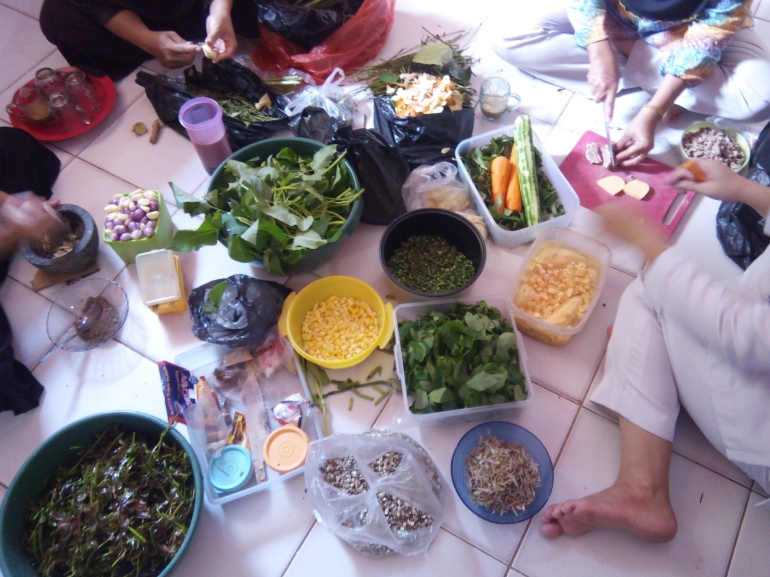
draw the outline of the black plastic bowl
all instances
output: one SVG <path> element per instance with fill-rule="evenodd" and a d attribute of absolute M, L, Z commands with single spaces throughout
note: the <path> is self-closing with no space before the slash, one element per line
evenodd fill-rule
<path fill-rule="evenodd" d="M 0 570 L 5 577 L 35 577 L 39 575 L 27 558 L 22 545 L 28 505 L 40 498 L 46 488 L 48 482 L 58 467 L 69 464 L 77 453 L 77 446 L 88 446 L 94 442 L 98 434 L 114 423 L 120 424 L 131 430 L 147 433 L 151 437 L 159 438 L 168 425 L 164 421 L 143 413 L 118 411 L 96 414 L 76 421 L 59 430 L 41 444 L 23 464 L 10 484 L 0 509 Z M 193 513 L 186 536 L 179 550 L 158 577 L 165 577 L 170 575 L 188 549 L 200 519 L 203 506 L 203 482 L 200 466 L 194 451 L 182 434 L 172 427 L 168 434 L 186 453 L 190 461 L 194 478 L 195 492 Z"/>
<path fill-rule="evenodd" d="M 453 212 L 441 209 L 428 208 L 414 211 L 401 216 L 391 223 L 383 234 L 380 245 L 380 260 L 387 277 L 401 294 L 396 295 L 401 300 L 426 300 L 456 295 L 470 287 L 482 273 L 486 257 L 486 245 L 476 227 L 465 218 Z M 407 286 L 393 276 L 386 263 L 405 240 L 416 235 L 426 235 L 442 237 L 462 253 L 473 263 L 475 274 L 466 284 L 449 291 L 435 294 L 422 292 Z"/>

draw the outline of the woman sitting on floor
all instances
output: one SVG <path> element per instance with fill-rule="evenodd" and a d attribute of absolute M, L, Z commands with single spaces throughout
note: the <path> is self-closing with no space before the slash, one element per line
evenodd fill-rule
<path fill-rule="evenodd" d="M 621 446 L 620 470 L 614 484 L 600 493 L 550 506 L 544 514 L 540 532 L 549 539 L 563 534 L 580 535 L 601 528 L 621 530 L 652 542 L 667 542 L 675 536 L 678 525 L 669 499 L 669 470 L 675 426 L 681 404 L 714 447 L 760 484 L 765 491 L 770 491 L 770 287 L 770 249 L 761 255 L 739 276 L 719 282 L 695 264 L 684 251 L 676 247 L 669 248 L 637 218 L 628 214 L 626 207 L 604 205 L 609 229 L 643 249 L 650 263 L 623 294 L 607 352 L 604 377 L 590 399 L 619 415 Z M 742 201 L 766 217 L 765 234 L 770 235 L 770 188 L 745 179 L 717 161 L 697 161 L 708 180 L 697 184 L 688 170 L 676 168 L 670 180 L 680 190 L 693 190 L 715 199 Z M 770 507 L 770 499 L 758 505 Z"/>
<path fill-rule="evenodd" d="M 237 46 L 236 33 L 253 38 L 258 35 L 256 20 L 256 3 L 249 0 L 169 0 L 45 0 L 41 9 L 40 26 L 47 39 L 56 46 L 69 64 L 98 75 L 105 74 L 116 80 L 122 79 L 146 60 L 157 58 L 164 67 L 173 68 L 190 65 L 201 48 L 196 42 L 205 41 L 217 54 L 215 61 L 231 58 Z"/>
<path fill-rule="evenodd" d="M 611 120 L 616 91 L 640 88 L 652 94 L 652 99 L 635 115 L 616 147 L 618 163 L 628 167 L 641 162 L 654 145 L 654 135 L 657 124 L 674 113 L 674 105 L 699 113 L 745 121 L 761 121 L 770 118 L 770 55 L 752 26 L 750 12 L 751 0 L 573 0 L 570 9 L 550 8 L 498 42 L 494 50 L 507 62 L 543 80 L 606 103 L 606 118 Z"/>

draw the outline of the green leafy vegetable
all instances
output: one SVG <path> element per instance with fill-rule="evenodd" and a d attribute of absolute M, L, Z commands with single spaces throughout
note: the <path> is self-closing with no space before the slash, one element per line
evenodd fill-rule
<path fill-rule="evenodd" d="M 527 398 L 525 377 L 520 369 L 515 331 L 497 309 L 482 301 L 469 306 L 457 302 L 445 313 L 433 311 L 413 321 L 406 321 L 398 324 L 408 394 L 414 398 L 410 409 L 416 413 L 427 413 L 523 400 Z"/>
<path fill-rule="evenodd" d="M 187 253 L 222 240 L 227 246 L 230 257 L 239 262 L 250 262 L 260 258 L 271 274 L 283 274 L 285 266 L 296 264 L 306 253 L 339 239 L 353 202 L 361 196 L 363 190 L 353 190 L 345 164 L 341 162 L 346 153 L 338 155 L 335 144 L 320 148 L 312 157 L 300 156 L 288 147 L 264 160 L 255 158 L 247 162 L 227 161 L 223 186 L 212 190 L 201 200 L 171 184 L 178 205 L 189 215 L 206 214 L 204 221 L 196 231 L 185 230 L 177 232 L 169 248 Z"/>
<path fill-rule="evenodd" d="M 228 285 L 227 281 L 223 281 L 210 288 L 203 304 L 202 312 L 206 314 L 214 314 L 218 313 L 223 294 Z"/>
<path fill-rule="evenodd" d="M 23 545 L 38 574 L 49 576 L 83 576 L 94 575 L 113 577 L 128 575 L 150 577 L 159 575 L 179 550 L 186 536 L 193 512 L 195 491 L 194 479 L 189 457 L 175 441 L 164 440 L 166 432 L 153 439 L 147 434 L 126 430 L 115 423 L 103 431 L 91 446 L 81 448 L 75 462 L 58 468 L 53 474 L 44 494 L 29 507 Z"/>
<path fill-rule="evenodd" d="M 493 208 L 491 189 L 491 177 L 489 165 L 496 156 L 503 156 L 510 158 L 511 150 L 514 141 L 512 137 L 504 135 L 493 139 L 485 148 L 473 148 L 469 154 L 462 155 L 462 160 L 466 167 L 470 176 L 496 224 L 505 230 L 512 231 L 522 229 L 527 227 L 524 213 L 517 213 L 506 210 L 502 213 Z M 553 185 L 547 177 L 543 169 L 542 155 L 536 147 L 534 152 L 537 175 L 538 195 L 540 203 L 540 222 L 565 214 L 564 208 Z"/>

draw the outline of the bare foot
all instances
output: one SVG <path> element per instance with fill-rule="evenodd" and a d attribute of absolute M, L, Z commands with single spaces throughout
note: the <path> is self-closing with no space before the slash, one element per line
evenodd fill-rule
<path fill-rule="evenodd" d="M 649 491 L 636 490 L 617 481 L 614 485 L 605 490 L 580 499 L 572 500 L 550 506 L 544 514 L 540 532 L 544 537 L 552 539 L 564 534 L 578 536 L 599 529 L 613 529 L 626 532 L 645 540 L 653 542 L 667 542 L 673 539 L 677 530 L 677 522 L 667 494 L 654 494 Z"/>

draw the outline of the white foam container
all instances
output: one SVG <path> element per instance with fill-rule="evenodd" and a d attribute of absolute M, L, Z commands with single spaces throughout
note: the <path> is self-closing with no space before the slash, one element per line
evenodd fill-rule
<path fill-rule="evenodd" d="M 565 214 L 561 216 L 541 222 L 534 226 L 515 231 L 508 231 L 498 226 L 492 217 L 480 194 L 472 180 L 461 155 L 467 155 L 474 148 L 485 148 L 493 138 L 505 135 L 512 137 L 514 132 L 513 124 L 499 129 L 466 139 L 458 144 L 455 153 L 461 180 L 469 186 L 472 192 L 477 211 L 481 215 L 494 242 L 498 245 L 505 248 L 511 248 L 532 242 L 543 229 L 554 226 L 567 227 L 580 204 L 579 198 L 573 188 L 540 142 L 537 135 L 533 130 L 533 145 L 541 152 L 544 172 L 553 185 L 565 210 Z"/>
<path fill-rule="evenodd" d="M 449 422 L 478 420 L 509 409 L 523 407 L 531 402 L 534 392 L 527 366 L 527 357 L 521 332 L 515 327 L 508 299 L 500 297 L 488 297 L 484 298 L 461 298 L 438 301 L 401 304 L 394 309 L 395 335 L 394 355 L 397 375 L 402 385 L 402 395 L 406 412 L 410 421 L 418 426 L 431 425 Z M 407 389 L 398 323 L 415 319 L 432 311 L 446 312 L 456 301 L 470 306 L 483 300 L 491 307 L 497 308 L 505 319 L 513 326 L 516 335 L 520 370 L 524 374 L 527 391 L 527 398 L 520 401 L 422 414 L 410 412 L 411 401 Z"/>

